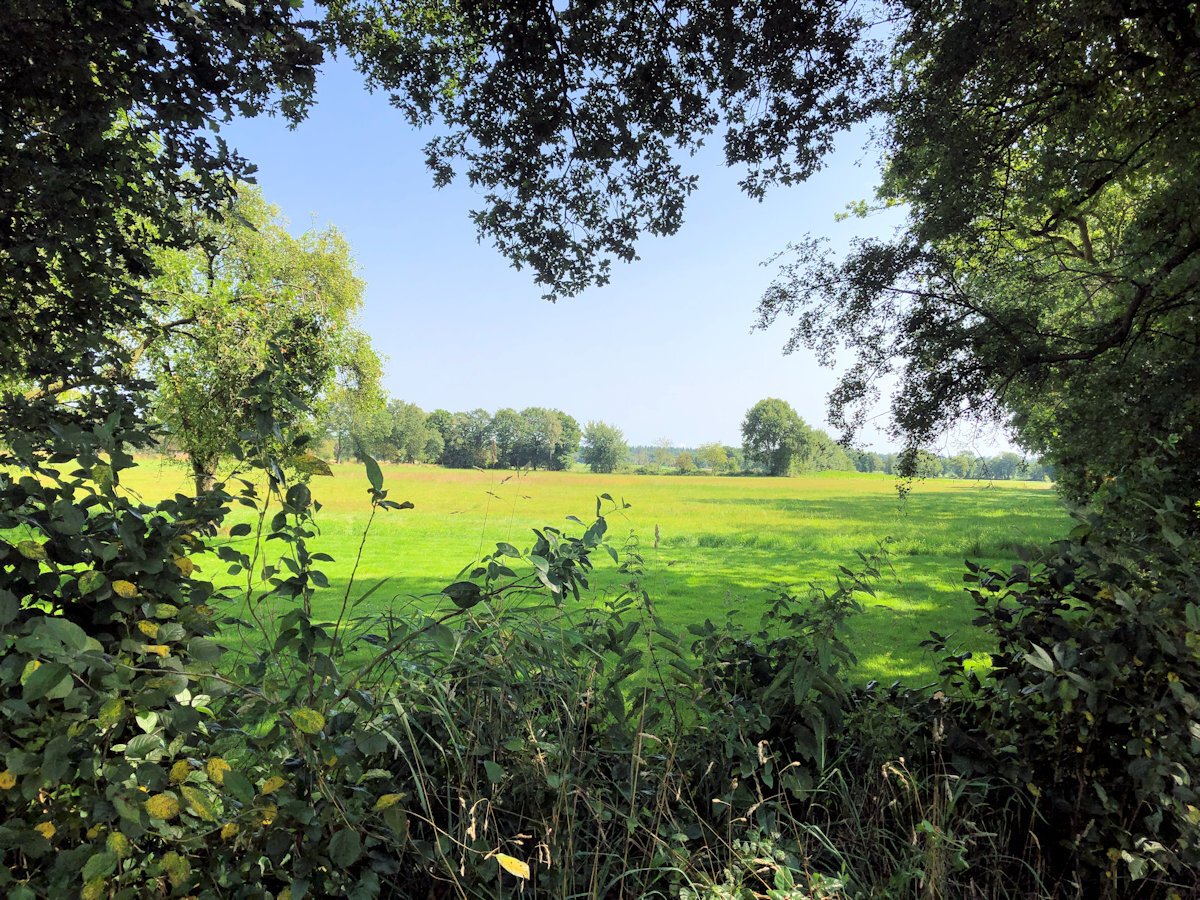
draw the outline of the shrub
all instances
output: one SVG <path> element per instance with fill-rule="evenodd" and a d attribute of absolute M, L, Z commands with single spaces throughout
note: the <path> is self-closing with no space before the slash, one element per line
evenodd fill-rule
<path fill-rule="evenodd" d="M 1007 572 L 971 565 L 966 577 L 980 614 L 977 622 L 995 633 L 999 645 L 987 668 L 968 667 L 966 654 L 947 658 L 949 692 L 963 697 L 946 717 L 945 745 L 954 769 L 965 775 L 984 776 L 1027 797 L 1028 824 L 1061 891 L 1086 896 L 1113 896 L 1189 894 L 1200 890 L 1200 800 L 1195 779 L 1200 769 L 1200 561 L 1195 542 L 1182 537 L 1195 529 L 1196 507 L 1154 489 L 1159 467 L 1150 459 L 1108 487 L 1102 507 L 1085 517 L 1070 539 L 1056 544 L 1042 561 Z"/>

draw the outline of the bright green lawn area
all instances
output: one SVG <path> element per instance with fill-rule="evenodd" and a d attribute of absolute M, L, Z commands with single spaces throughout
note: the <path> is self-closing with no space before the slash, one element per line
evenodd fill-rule
<path fill-rule="evenodd" d="M 933 630 L 952 634 L 964 648 L 986 649 L 986 640 L 969 625 L 974 611 L 962 585 L 963 559 L 1011 564 L 1019 548 L 1040 546 L 1065 534 L 1069 521 L 1050 485 L 935 480 L 917 484 L 900 500 L 893 477 L 842 472 L 789 478 L 645 476 L 539 472 L 521 474 L 406 466 L 383 466 L 390 499 L 413 501 L 416 509 L 380 514 L 368 538 L 352 595 L 360 595 L 385 576 L 391 579 L 366 602 L 376 609 L 411 605 L 413 596 L 436 592 L 477 556 L 504 540 L 524 549 L 532 544 L 531 528 L 548 524 L 578 531 L 569 514 L 590 523 L 598 494 L 606 492 L 633 505 L 609 520 L 609 538 L 619 547 L 631 530 L 638 536 L 646 562 L 645 584 L 661 616 L 677 629 L 709 617 L 719 622 L 730 609 L 752 626 L 776 584 L 833 583 L 839 565 L 858 566 L 856 551 L 870 552 L 887 537 L 894 574 L 887 575 L 852 629 L 862 676 L 915 683 L 931 679 L 935 661 L 917 645 Z M 361 465 L 334 465 L 334 477 L 313 479 L 314 496 L 321 502 L 319 548 L 337 559 L 323 567 L 332 585 L 317 597 L 317 613 L 333 617 L 337 613 L 369 513 L 365 473 Z M 148 498 L 190 489 L 190 478 L 178 464 L 148 460 L 122 480 Z M 595 582 L 601 591 L 616 590 L 613 562 L 602 553 Z M 221 577 L 214 561 L 204 566 L 210 577 Z M 654 550 L 655 526 L 661 539 Z"/>

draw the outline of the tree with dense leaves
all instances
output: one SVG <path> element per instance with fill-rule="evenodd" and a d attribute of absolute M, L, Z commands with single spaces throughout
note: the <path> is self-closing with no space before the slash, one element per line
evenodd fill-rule
<path fill-rule="evenodd" d="M 442 448 L 440 435 L 428 426 L 426 414 L 418 405 L 392 398 L 387 402 L 385 415 L 386 431 L 379 443 L 380 455 L 399 462 L 411 463 L 437 460 L 440 456 Z"/>
<path fill-rule="evenodd" d="M 378 395 L 380 364 L 366 337 L 352 326 L 361 304 L 363 288 L 345 240 L 334 228 L 292 237 L 256 188 L 242 186 L 231 214 L 215 221 L 202 215 L 193 227 L 200 239 L 188 250 L 161 249 L 154 258 L 158 273 L 145 290 L 152 302 L 148 334 L 131 352 L 155 387 L 151 400 L 152 413 L 191 462 L 198 493 L 211 487 L 217 463 L 253 415 L 243 396 L 251 380 L 278 354 L 287 388 L 303 405 L 316 409 L 339 385 L 345 401 Z"/>
<path fill-rule="evenodd" d="M 348 372 L 336 380 L 323 404 L 324 410 L 315 425 L 330 443 L 334 461 L 340 463 L 344 457 L 359 457 L 364 451 L 374 455 L 389 456 L 384 449 L 392 431 L 393 424 L 384 393 L 379 387 L 360 380 L 356 373 Z"/>
<path fill-rule="evenodd" d="M 156 0 L 100 0 L 86 3 L 16 0 L 7 6 L 0 42 L 0 325 L 0 354 L 5 370 L 50 389 L 112 376 L 102 364 L 112 354 L 122 355 L 109 336 L 143 321 L 143 279 L 154 270 L 156 248 L 189 246 L 192 206 L 214 213 L 232 197 L 232 185 L 252 169 L 218 137 L 221 122 L 238 112 L 273 111 L 295 122 L 306 113 L 322 51 L 314 27 L 290 3 L 161 3 Z"/>
<path fill-rule="evenodd" d="M 612 473 L 623 463 L 628 455 L 629 449 L 621 430 L 604 422 L 590 421 L 585 427 L 583 435 L 582 460 L 595 473 Z"/>
<path fill-rule="evenodd" d="M 770 475 L 783 476 L 791 474 L 794 468 L 802 466 L 807 462 L 810 449 L 810 431 L 791 405 L 781 399 L 769 398 L 758 402 L 747 412 L 742 425 L 743 447 L 747 463 Z"/>
<path fill-rule="evenodd" d="M 568 414 L 560 410 L 537 407 L 530 407 L 521 411 L 520 415 L 525 423 L 514 450 L 513 465 L 523 467 L 562 470 L 569 468 L 580 443 L 581 434 L 577 421 Z"/>
<path fill-rule="evenodd" d="M 496 445 L 496 466 L 506 468 L 518 466 L 521 449 L 527 442 L 529 425 L 525 417 L 512 408 L 504 408 L 497 411 L 492 419 L 491 431 Z"/>
<path fill-rule="evenodd" d="M 883 97 L 884 178 L 878 200 L 908 209 L 907 224 L 894 239 L 861 241 L 840 261 L 820 241 L 806 240 L 760 303 L 761 325 L 794 315 L 789 350 L 806 346 L 831 363 L 840 347 L 856 357 L 831 396 L 832 420 L 851 431 L 861 424 L 883 378 L 893 372 L 899 378 L 891 404 L 897 431 L 913 448 L 927 443 L 945 426 L 966 414 L 1010 421 L 1023 445 L 1052 461 L 1063 487 L 1082 500 L 1107 477 L 1176 435 L 1180 496 L 1200 497 L 1200 210 L 1194 200 L 1200 192 L 1200 111 L 1193 86 L 1200 80 L 1200 15 L 1194 5 L 1153 0 L 1029 4 L 990 0 L 966 5 L 910 0 L 892 5 L 898 21 L 892 90 Z"/>
<path fill-rule="evenodd" d="M 819 429 L 811 429 L 808 434 L 808 449 L 803 463 L 804 468 L 814 471 L 847 471 L 855 468 L 844 448 L 837 443 L 827 432 Z"/>

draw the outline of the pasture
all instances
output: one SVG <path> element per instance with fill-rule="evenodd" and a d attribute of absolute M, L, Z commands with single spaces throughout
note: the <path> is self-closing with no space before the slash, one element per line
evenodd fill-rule
<path fill-rule="evenodd" d="M 351 596 L 359 596 L 382 579 L 390 579 L 366 601 L 366 608 L 430 607 L 432 595 L 499 540 L 528 549 L 534 527 L 549 525 L 581 531 L 567 516 L 590 522 L 601 492 L 629 502 L 632 508 L 609 516 L 609 539 L 619 549 L 631 532 L 639 542 L 646 564 L 644 584 L 664 621 L 676 628 L 732 614 L 753 625 L 776 585 L 832 584 L 839 566 L 857 567 L 857 551 L 869 553 L 886 539 L 892 567 L 852 629 L 862 677 L 920 683 L 932 678 L 935 661 L 917 645 L 933 630 L 952 634 L 964 648 L 986 649 L 985 639 L 971 628 L 972 606 L 962 587 L 963 559 L 1011 564 L 1022 547 L 1036 548 L 1067 533 L 1069 521 L 1050 485 L 1015 482 L 989 483 L 938 479 L 916 484 L 902 500 L 891 476 L 835 473 L 784 478 L 595 475 L 578 472 L 504 472 L 384 465 L 389 499 L 412 501 L 415 509 L 379 513 L 365 544 Z M 334 465 L 333 477 L 313 479 L 313 493 L 322 505 L 314 547 L 336 558 L 322 567 L 332 583 L 316 599 L 317 615 L 336 616 L 369 516 L 366 475 L 361 464 Z M 176 463 L 151 458 L 124 477 L 124 485 L 149 499 L 191 488 L 187 472 Z M 600 593 L 618 588 L 615 567 L 606 554 L 599 554 L 594 585 Z M 215 581 L 223 577 L 215 559 L 202 565 Z M 230 523 L 247 520 L 236 512 Z"/>

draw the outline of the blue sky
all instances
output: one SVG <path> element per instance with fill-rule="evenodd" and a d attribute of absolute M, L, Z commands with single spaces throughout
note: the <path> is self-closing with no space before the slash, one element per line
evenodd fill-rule
<path fill-rule="evenodd" d="M 737 190 L 737 171 L 726 170 L 712 150 L 691 161 L 701 178 L 678 235 L 642 241 L 639 262 L 615 266 L 611 284 L 553 304 L 543 301 L 530 273 L 515 271 L 492 246 L 478 243 L 467 213 L 481 201 L 465 183 L 435 190 L 420 151 L 426 137 L 410 128 L 382 95 L 370 95 L 348 62 L 328 64 L 319 83 L 318 103 L 307 121 L 291 132 L 276 118 L 236 121 L 222 134 L 260 168 L 257 178 L 268 200 L 280 207 L 295 231 L 333 223 L 348 237 L 367 287 L 361 323 L 385 358 L 385 387 L 391 395 L 417 403 L 427 410 L 544 406 L 561 407 L 581 421 L 602 420 L 619 426 L 631 443 L 652 443 L 664 437 L 680 447 L 711 441 L 740 444 L 740 423 L 748 408 L 764 396 L 785 398 L 811 424 L 825 428 L 825 396 L 836 376 L 802 352 L 783 357 L 786 324 L 751 334 L 758 298 L 775 270 L 761 264 L 792 240 L 812 231 L 843 245 L 854 234 L 882 233 L 898 219 L 834 221 L 847 202 L 872 196 L 877 164 L 858 139 L 847 138 L 824 171 L 804 186 L 775 190 L 760 204 Z M 881 433 L 867 432 L 864 443 L 881 447 L 889 443 Z"/>

